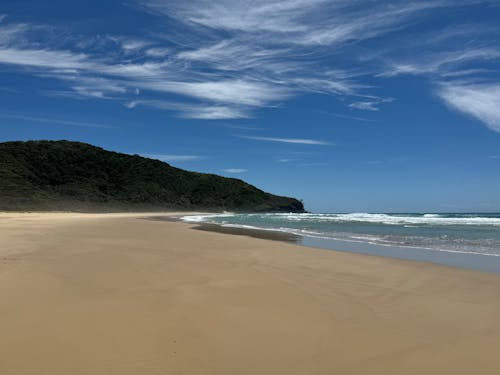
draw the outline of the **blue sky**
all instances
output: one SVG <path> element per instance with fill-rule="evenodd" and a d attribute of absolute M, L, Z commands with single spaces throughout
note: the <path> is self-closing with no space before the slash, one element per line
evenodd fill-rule
<path fill-rule="evenodd" d="M 500 211 L 500 1 L 471 0 L 395 1 L 348 0 L 288 0 L 284 1 L 202 0 L 183 1 L 147 0 L 68 1 L 58 0 L 35 1 L 3 0 L 0 5 L 0 141 L 38 139 L 69 139 L 91 143 L 108 149 L 151 156 L 182 168 L 237 177 L 266 190 L 303 199 L 311 211 Z"/>

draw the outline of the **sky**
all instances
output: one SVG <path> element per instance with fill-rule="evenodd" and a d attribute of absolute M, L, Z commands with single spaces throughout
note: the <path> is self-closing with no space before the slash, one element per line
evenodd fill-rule
<path fill-rule="evenodd" d="M 56 0 L 2 0 L 0 7 L 0 141 L 43 139 L 66 139 L 90 143 L 111 150 L 159 159 L 181 168 L 239 178 L 272 193 L 302 198 L 308 210 L 319 212 L 500 212 L 500 1 L 462 0 L 402 1 L 342 0 L 183 0 L 96 0 L 78 1 Z"/>

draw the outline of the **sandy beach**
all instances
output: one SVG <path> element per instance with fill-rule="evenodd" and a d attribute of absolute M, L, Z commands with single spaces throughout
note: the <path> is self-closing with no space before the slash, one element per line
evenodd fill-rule
<path fill-rule="evenodd" d="M 301 247 L 283 242 L 195 230 L 185 223 L 148 220 L 149 214 L 34 214 L 2 213 L 0 217 L 0 375 L 61 375 L 274 374 L 298 375 L 333 374 L 498 374 L 500 367 L 500 275 L 462 270 L 423 263 Z"/>

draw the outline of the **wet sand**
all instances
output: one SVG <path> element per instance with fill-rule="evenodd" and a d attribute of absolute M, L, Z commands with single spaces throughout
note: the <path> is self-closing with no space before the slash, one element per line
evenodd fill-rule
<path fill-rule="evenodd" d="M 192 229 L 185 223 L 146 219 L 154 214 L 7 214 L 0 215 L 0 374 L 19 375 L 87 374 L 91 375 L 182 374 L 443 374 L 497 374 L 500 367 L 500 276 L 410 261 L 306 248 L 287 243 Z"/>

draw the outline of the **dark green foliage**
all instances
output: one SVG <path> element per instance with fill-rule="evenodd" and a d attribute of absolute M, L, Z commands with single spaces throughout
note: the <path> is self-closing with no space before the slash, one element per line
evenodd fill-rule
<path fill-rule="evenodd" d="M 111 152 L 87 144 L 67 141 L 0 142 L 0 210 L 66 210 L 93 211 L 191 209 L 266 212 L 300 212 L 304 210 L 302 203 L 296 199 L 277 196 L 264 192 L 240 180 L 222 177 L 214 175 L 190 172 L 173 167 L 166 163 L 138 156 Z"/>

